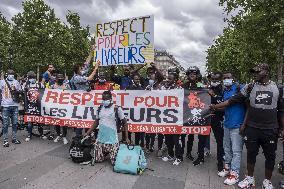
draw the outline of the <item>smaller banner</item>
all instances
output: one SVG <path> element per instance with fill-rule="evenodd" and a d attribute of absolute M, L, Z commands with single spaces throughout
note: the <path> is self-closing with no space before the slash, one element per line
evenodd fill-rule
<path fill-rule="evenodd" d="M 150 16 L 144 16 L 140 17 L 130 18 L 119 20 L 96 24 L 96 39 L 95 62 L 100 61 L 102 66 L 118 65 L 137 64 L 142 64 L 154 62 L 154 16 L 152 15 Z"/>

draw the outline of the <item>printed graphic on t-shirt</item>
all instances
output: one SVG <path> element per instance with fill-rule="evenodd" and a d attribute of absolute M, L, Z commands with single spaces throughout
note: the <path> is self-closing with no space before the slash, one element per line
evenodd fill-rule
<path fill-rule="evenodd" d="M 271 105 L 272 103 L 273 96 L 273 92 L 269 91 L 256 91 L 255 105 L 256 104 Z"/>

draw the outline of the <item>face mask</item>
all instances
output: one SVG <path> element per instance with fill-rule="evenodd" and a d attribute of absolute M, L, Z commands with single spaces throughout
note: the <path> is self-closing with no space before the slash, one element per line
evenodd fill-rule
<path fill-rule="evenodd" d="M 99 83 L 105 83 L 106 81 L 106 79 L 99 79 Z"/>
<path fill-rule="evenodd" d="M 152 86 L 154 85 L 155 81 L 151 79 L 149 81 L 149 85 Z"/>
<path fill-rule="evenodd" d="M 64 81 L 65 80 L 59 79 L 57 83 L 60 85 L 62 85 Z"/>
<path fill-rule="evenodd" d="M 34 84 L 36 83 L 36 79 L 29 79 L 29 83 Z"/>
<path fill-rule="evenodd" d="M 8 75 L 7 78 L 7 80 L 12 81 L 14 80 L 14 75 Z"/>
<path fill-rule="evenodd" d="M 110 105 L 111 101 L 112 100 L 103 100 L 102 103 L 103 106 L 106 107 Z"/>
<path fill-rule="evenodd" d="M 224 87 L 225 86 L 228 87 L 226 86 L 231 86 L 233 83 L 233 79 L 227 79 L 223 80 Z"/>
<path fill-rule="evenodd" d="M 214 87 L 215 87 L 221 84 L 220 82 L 211 82 L 211 86 Z"/>

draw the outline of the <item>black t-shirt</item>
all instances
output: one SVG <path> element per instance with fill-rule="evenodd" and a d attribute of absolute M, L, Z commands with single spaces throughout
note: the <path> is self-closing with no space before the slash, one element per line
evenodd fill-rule
<path fill-rule="evenodd" d="M 211 96 L 211 103 L 214 104 L 218 104 L 222 102 L 223 98 L 223 89 L 222 85 L 218 85 L 217 87 L 211 87 L 210 89 L 214 91 L 215 96 Z M 225 111 L 214 111 L 214 115 L 211 117 L 211 121 L 212 125 L 216 124 L 220 124 L 218 123 L 223 120 L 224 112 Z"/>
<path fill-rule="evenodd" d="M 276 84 L 272 80 L 269 84 L 263 85 L 258 83 L 254 83 L 250 90 L 250 84 L 246 85 L 241 91 L 241 92 L 230 99 L 229 102 L 230 104 L 244 102 L 248 101 L 248 105 L 247 109 L 248 113 L 246 125 L 249 127 L 252 127 L 260 129 L 275 129 L 279 127 L 278 116 L 283 116 L 284 110 L 283 89 L 282 87 L 278 88 Z"/>

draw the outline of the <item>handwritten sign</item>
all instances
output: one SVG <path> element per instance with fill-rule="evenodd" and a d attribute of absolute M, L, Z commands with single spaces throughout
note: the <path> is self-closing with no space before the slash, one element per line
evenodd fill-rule
<path fill-rule="evenodd" d="M 137 64 L 142 64 L 154 62 L 154 16 L 143 16 L 141 17 L 129 18 L 125 19 L 102 23 L 96 25 L 96 48 L 94 53 L 95 57 L 95 62 L 100 61 L 102 66 L 120 65 Z"/>

